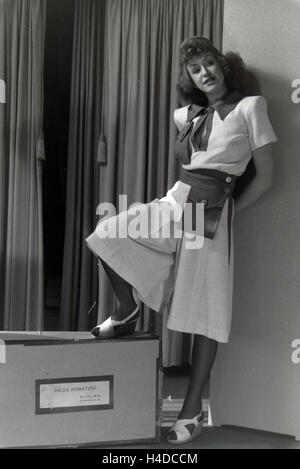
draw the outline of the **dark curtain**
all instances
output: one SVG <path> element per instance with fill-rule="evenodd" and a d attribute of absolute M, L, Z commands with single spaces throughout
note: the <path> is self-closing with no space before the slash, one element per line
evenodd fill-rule
<path fill-rule="evenodd" d="M 43 117 L 43 68 L 46 4 L 45 0 L 0 0 L 0 78 L 6 82 L 6 102 L 0 105 L 0 318 L 1 328 L 7 330 L 39 330 L 43 329 L 44 309 L 44 283 L 42 211 L 42 166 L 44 158 Z"/>
<path fill-rule="evenodd" d="M 90 232 L 96 221 L 96 206 L 98 199 L 99 177 L 99 168 L 96 159 L 101 120 L 103 74 L 105 1 L 91 0 L 77 0 L 75 8 L 70 108 L 68 162 L 68 168 L 66 202 L 66 218 L 62 284 L 60 326 L 61 330 L 87 330 L 97 319 L 96 308 L 92 309 L 90 316 L 88 312 L 97 300 L 97 287 L 98 277 L 96 261 L 86 247 L 84 240 Z"/>
<path fill-rule="evenodd" d="M 128 205 L 134 202 L 146 202 L 163 196 L 179 176 L 179 166 L 173 155 L 173 144 L 176 133 L 173 117 L 174 109 L 180 106 L 176 91 L 178 72 L 178 48 L 183 39 L 192 35 L 202 35 L 210 38 L 216 47 L 222 47 L 223 0 L 114 0 L 100 1 L 86 0 L 77 2 L 74 39 L 69 151 L 67 202 L 67 216 L 62 294 L 61 327 L 65 329 L 86 329 L 110 315 L 115 302 L 112 289 L 100 264 L 98 277 L 96 257 L 86 248 L 84 240 L 94 229 L 97 223 L 96 208 L 100 202 L 112 202 L 118 207 L 118 194 L 128 194 Z M 167 311 L 157 314 L 144 305 L 143 314 L 139 324 L 140 328 L 164 334 L 163 353 L 165 366 L 176 365 L 188 362 L 190 358 L 191 343 L 190 335 L 166 330 Z M 89 310 L 96 300 L 98 311 L 88 315 Z"/>

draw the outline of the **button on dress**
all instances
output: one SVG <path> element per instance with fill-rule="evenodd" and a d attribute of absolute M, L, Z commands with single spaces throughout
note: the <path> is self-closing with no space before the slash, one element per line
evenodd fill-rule
<path fill-rule="evenodd" d="M 138 205 L 141 212 L 149 221 L 154 208 L 159 215 L 158 222 L 147 231 L 148 237 L 136 237 L 129 233 L 127 237 L 113 237 L 119 230 L 129 226 L 136 215 L 136 207 L 120 213 L 98 223 L 96 229 L 86 240 L 87 245 L 95 255 L 100 257 L 114 270 L 131 284 L 135 298 L 159 313 L 168 314 L 167 327 L 172 330 L 203 335 L 223 343 L 228 342 L 231 328 L 233 284 L 234 244 L 231 222 L 231 237 L 228 232 L 228 199 L 225 203 L 214 239 L 205 238 L 196 234 L 181 232 L 179 221 L 191 187 L 179 179 L 167 192 L 165 196 L 147 203 Z M 238 176 L 244 172 L 254 150 L 277 139 L 267 113 L 267 106 L 265 98 L 261 96 L 251 96 L 222 102 L 208 113 L 204 121 L 202 111 L 198 106 L 190 105 L 174 110 L 174 121 L 180 133 L 190 121 L 196 131 L 198 122 L 198 139 L 189 136 L 190 153 L 185 158 L 182 166 L 186 171 L 201 168 L 215 169 Z M 168 237 L 161 236 L 166 233 L 171 233 Z M 230 238 L 230 251 L 228 243 Z"/>

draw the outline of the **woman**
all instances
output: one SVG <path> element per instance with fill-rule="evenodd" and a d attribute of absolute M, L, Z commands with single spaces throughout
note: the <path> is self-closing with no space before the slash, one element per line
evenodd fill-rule
<path fill-rule="evenodd" d="M 200 37 L 190 37 L 180 45 L 180 70 L 178 90 L 191 103 L 174 111 L 174 119 L 179 131 L 175 145 L 176 157 L 181 161 L 182 175 L 164 197 L 140 206 L 148 212 L 156 203 L 163 213 L 165 203 L 180 212 L 181 217 L 169 216 L 168 224 L 176 226 L 184 220 L 188 201 L 195 208 L 198 202 L 204 207 L 204 227 L 191 231 L 184 228 L 182 237 L 135 239 L 129 236 L 125 239 L 104 239 L 104 232 L 112 232 L 123 220 L 125 212 L 98 224 L 94 233 L 86 239 L 89 248 L 100 258 L 110 279 L 119 302 L 117 309 L 107 320 L 93 329 L 93 335 L 110 337 L 134 331 L 139 312 L 139 300 L 159 312 L 165 304 L 169 306 L 168 329 L 194 334 L 190 381 L 183 406 L 176 422 L 168 433 L 168 442 L 176 444 L 191 441 L 201 430 L 203 422 L 202 393 L 211 371 L 219 342 L 226 343 L 229 339 L 231 320 L 233 277 L 233 255 L 232 222 L 233 210 L 238 211 L 250 204 L 264 193 L 272 183 L 272 166 L 271 143 L 277 140 L 267 113 L 266 100 L 261 96 L 245 96 L 241 93 L 244 73 L 243 62 L 237 54 L 229 53 L 225 56 L 212 46 L 208 39 Z M 252 156 L 256 169 L 256 176 L 233 205 L 233 190 L 237 178 L 243 174 Z M 198 241 L 204 233 L 204 241 L 199 248 L 191 248 L 191 240 Z M 191 217 L 195 229 L 195 215 Z M 162 232 L 162 224 L 157 231 Z"/>

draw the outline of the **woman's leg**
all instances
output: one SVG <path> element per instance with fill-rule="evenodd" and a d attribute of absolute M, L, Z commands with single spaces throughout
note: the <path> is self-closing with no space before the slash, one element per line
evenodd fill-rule
<path fill-rule="evenodd" d="M 190 378 L 187 392 L 182 409 L 178 417 L 178 418 L 187 419 L 192 418 L 202 410 L 202 394 L 206 383 L 210 375 L 217 351 L 218 342 L 201 335 L 195 334 L 192 354 L 192 358 Z"/>
<path fill-rule="evenodd" d="M 117 308 L 111 316 L 115 320 L 121 320 L 126 318 L 129 314 L 133 312 L 137 305 L 134 299 L 132 291 L 132 287 L 125 279 L 120 276 L 103 260 L 99 257 L 107 275 L 111 283 L 119 304 Z"/>

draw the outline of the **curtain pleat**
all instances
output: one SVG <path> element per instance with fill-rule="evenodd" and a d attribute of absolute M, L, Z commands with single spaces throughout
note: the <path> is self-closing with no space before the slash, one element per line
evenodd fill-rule
<path fill-rule="evenodd" d="M 6 104 L 0 104 L 0 127 L 1 131 L 0 154 L 1 167 L 0 218 L 1 229 L 0 242 L 1 255 L 0 288 L 1 327 L 5 330 L 39 330 L 43 329 L 44 309 L 44 286 L 42 200 L 42 162 L 45 158 L 43 140 L 43 66 L 46 8 L 46 0 L 0 0 L 0 77 L 6 81 Z"/>
<path fill-rule="evenodd" d="M 73 170 L 79 177 L 83 177 L 80 166 L 75 159 L 86 157 L 90 162 L 90 173 L 86 174 L 86 183 L 94 197 L 87 199 L 91 206 L 84 204 L 87 189 L 71 183 L 67 217 L 76 217 L 73 207 L 75 197 L 83 197 L 77 208 L 89 213 L 89 218 L 83 227 L 73 225 L 67 232 L 65 247 L 70 252 L 65 254 L 64 278 L 66 287 L 63 291 L 65 306 L 71 297 L 75 301 L 62 311 L 62 323 L 66 328 L 91 325 L 91 316 L 86 315 L 88 308 L 96 298 L 98 305 L 98 322 L 102 321 L 111 314 L 115 301 L 112 290 L 102 266 L 99 266 L 98 295 L 95 283 L 95 271 L 96 259 L 82 244 L 85 236 L 94 230 L 97 219 L 95 215 L 97 205 L 101 202 L 112 202 L 119 210 L 118 199 L 119 194 L 126 194 L 128 206 L 135 202 L 147 202 L 164 195 L 179 177 L 180 167 L 173 154 L 173 143 L 177 134 L 173 119 L 174 109 L 180 106 L 176 90 L 178 75 L 178 52 L 180 43 L 188 36 L 203 35 L 210 38 L 216 47 L 222 47 L 223 0 L 107 0 L 103 11 L 103 2 L 98 2 L 97 11 L 104 15 L 104 37 L 102 42 L 93 43 L 93 53 L 103 49 L 102 64 L 96 73 L 99 82 L 98 73 L 103 76 L 102 99 L 95 87 L 88 89 L 99 107 L 90 116 L 98 116 L 102 134 L 105 138 L 105 154 L 98 155 L 99 143 L 96 138 L 87 153 L 87 143 L 77 141 L 84 129 L 79 129 L 70 136 L 69 169 L 71 179 Z M 163 366 L 177 365 L 189 362 L 191 349 L 190 335 L 166 330 L 167 310 L 158 315 L 144 305 L 143 316 L 139 321 L 139 328 L 163 334 Z M 92 42 L 85 44 L 78 30 L 91 32 L 96 13 L 92 18 L 88 15 L 95 6 L 93 1 L 86 0 L 83 5 L 79 0 L 76 14 L 83 9 L 87 17 L 81 15 L 75 26 L 73 64 L 73 74 L 87 74 L 87 65 L 80 61 L 80 56 L 85 53 L 87 62 L 92 54 Z M 77 120 L 88 111 L 72 107 L 71 119 L 75 119 L 72 112 L 77 112 Z M 77 250 L 69 247 L 78 235 Z M 73 91 L 71 108 L 79 97 Z M 78 268 L 77 281 L 71 285 L 74 280 L 76 267 Z M 88 90 L 87 79 L 81 86 Z M 87 266 L 82 265 L 82 257 L 86 258 Z M 85 305 L 78 300 L 85 295 Z M 97 173 L 100 180 L 96 181 L 93 171 Z M 95 130 L 95 121 L 91 119 L 91 126 Z M 66 279 L 70 272 L 73 281 Z M 74 82 L 79 79 L 73 76 Z"/>
<path fill-rule="evenodd" d="M 60 325 L 61 330 L 88 330 L 96 320 L 97 313 L 93 305 L 97 300 L 97 284 L 98 280 L 96 260 L 90 254 L 86 247 L 84 240 L 88 235 L 96 222 L 96 209 L 98 197 L 99 177 L 97 158 L 97 151 L 101 129 L 102 86 L 103 80 L 103 56 L 104 12 L 105 2 L 100 0 L 78 0 L 76 4 L 75 11 L 70 108 L 68 163 L 68 170 L 66 204 L 66 217 L 61 306 Z"/>

